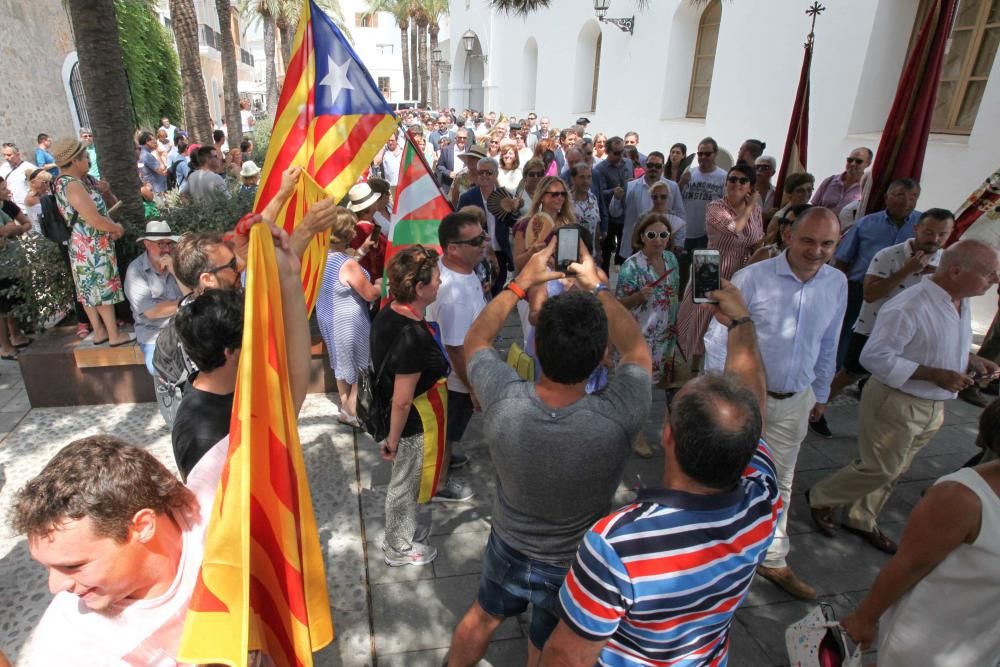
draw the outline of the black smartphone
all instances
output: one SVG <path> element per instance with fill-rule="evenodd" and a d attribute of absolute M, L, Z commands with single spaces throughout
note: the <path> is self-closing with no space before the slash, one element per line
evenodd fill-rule
<path fill-rule="evenodd" d="M 693 254 L 692 266 L 693 278 L 693 302 L 698 303 L 717 303 L 715 299 L 708 298 L 707 294 L 721 288 L 720 262 L 720 255 L 718 250 L 710 249 L 694 249 Z"/>
<path fill-rule="evenodd" d="M 579 254 L 580 232 L 579 228 L 575 226 L 562 227 L 557 230 L 556 265 L 556 270 L 565 272 L 571 263 L 579 262 L 580 258 Z"/>
<path fill-rule="evenodd" d="M 369 238 L 374 240 L 376 244 L 378 242 L 381 230 L 380 225 L 373 223 L 372 226 L 372 231 Z"/>

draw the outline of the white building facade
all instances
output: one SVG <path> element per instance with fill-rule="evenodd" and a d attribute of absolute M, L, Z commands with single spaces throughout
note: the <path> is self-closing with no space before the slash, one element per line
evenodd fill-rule
<path fill-rule="evenodd" d="M 495 11 L 486 0 L 453 0 L 450 7 L 452 28 L 450 104 L 457 109 L 470 108 L 524 116 L 530 110 L 550 117 L 553 127 L 567 127 L 582 115 L 591 119 L 590 131 L 620 135 L 632 129 L 639 133 L 641 151 L 666 150 L 675 142 L 683 142 L 692 153 L 701 137 L 712 136 L 733 155 L 745 138 L 765 140 L 766 153 L 781 158 L 811 19 L 804 13 L 813 0 L 724 1 L 657 0 L 638 13 L 632 0 L 611 0 L 607 17 L 634 17 L 634 35 L 597 20 L 591 0 L 551 0 L 550 7 L 521 18 Z M 819 180 L 843 169 L 845 156 L 857 146 L 876 150 L 906 57 L 918 12 L 925 12 L 927 0 L 835 0 L 818 19 L 812 68 L 808 168 Z M 920 208 L 939 207 L 954 209 L 1000 165 L 1000 3 L 987 0 L 960 0 L 939 91 L 938 108 L 924 163 Z M 976 304 L 976 329 L 984 330 L 996 309 L 995 295 Z M 468 30 L 477 36 L 469 53 L 459 36 Z"/>

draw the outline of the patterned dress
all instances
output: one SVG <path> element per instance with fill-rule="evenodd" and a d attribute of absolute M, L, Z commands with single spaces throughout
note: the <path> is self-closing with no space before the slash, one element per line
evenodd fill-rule
<path fill-rule="evenodd" d="M 591 192 L 587 192 L 588 196 L 584 201 L 577 200 L 571 193 L 573 207 L 578 223 L 583 224 L 590 232 L 592 237 L 595 237 L 600 223 L 600 212 L 597 197 Z"/>
<path fill-rule="evenodd" d="M 764 238 L 764 229 L 760 207 L 755 206 L 750 215 L 748 223 L 741 233 L 737 233 L 735 227 L 736 211 L 724 198 L 711 202 L 706 209 L 706 224 L 709 248 L 720 250 L 720 276 L 729 281 L 733 274 L 746 265 L 754 248 Z M 711 310 L 693 302 L 692 289 L 693 279 L 688 282 L 678 316 L 678 342 L 682 353 L 689 359 L 694 355 L 704 355 L 703 337 L 712 319 Z"/>
<path fill-rule="evenodd" d="M 70 261 L 79 301 L 84 305 L 90 307 L 113 305 L 124 300 L 124 292 L 116 261 L 114 241 L 110 232 L 100 230 L 88 224 L 80 216 L 72 227 L 69 249 Z M 102 216 L 107 216 L 107 208 L 99 192 L 85 182 L 68 175 L 62 175 L 56 181 L 56 202 L 68 223 L 76 212 L 68 201 L 65 190 L 72 181 L 82 185 Z"/>
<path fill-rule="evenodd" d="M 348 261 L 356 261 L 343 252 L 329 252 L 316 305 L 317 320 L 336 379 L 353 384 L 357 382 L 358 370 L 368 365 L 370 324 L 368 303 L 350 286 L 340 280 L 340 270 Z M 366 280 L 370 279 L 368 272 L 362 267 Z"/>
<path fill-rule="evenodd" d="M 676 321 L 679 305 L 679 272 L 678 263 L 672 251 L 664 250 L 663 254 L 666 276 L 660 279 L 642 251 L 635 253 L 621 265 L 615 295 L 620 299 L 639 292 L 646 285 L 656 283 L 648 300 L 632 308 L 631 312 L 636 319 L 650 349 L 652 360 L 652 381 L 654 385 L 672 380 L 673 359 L 677 336 Z"/>

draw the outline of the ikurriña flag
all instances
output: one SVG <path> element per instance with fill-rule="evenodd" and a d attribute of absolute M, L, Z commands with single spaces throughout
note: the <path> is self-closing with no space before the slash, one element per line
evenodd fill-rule
<path fill-rule="evenodd" d="M 282 209 L 277 223 L 290 233 L 300 221 L 309 206 L 324 195 L 339 202 L 363 173 L 394 130 L 396 122 L 391 109 L 358 56 L 332 20 L 310 0 L 306 0 L 292 47 L 257 195 L 254 212 L 262 212 L 279 190 L 283 171 L 291 167 L 302 167 L 315 183 L 301 178 L 297 190 Z M 321 284 L 328 243 L 327 234 L 321 234 L 314 239 L 302 259 L 302 275 L 308 311 L 312 311 Z"/>
<path fill-rule="evenodd" d="M 227 460 L 221 476 L 205 538 L 204 557 L 186 617 L 177 659 L 185 663 L 244 666 L 250 651 L 261 651 L 277 667 L 311 667 L 313 653 L 333 640 L 333 628 L 324 565 L 289 384 L 282 296 L 273 241 L 267 224 L 251 226 L 248 256 L 244 326 Z"/>

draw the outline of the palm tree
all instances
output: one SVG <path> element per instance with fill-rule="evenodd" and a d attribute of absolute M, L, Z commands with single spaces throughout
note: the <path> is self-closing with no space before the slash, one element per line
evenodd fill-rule
<path fill-rule="evenodd" d="M 297 30 L 303 4 L 302 0 L 281 0 L 281 9 L 275 16 L 276 27 L 281 38 L 283 58 L 286 66 L 291 57 L 291 47 Z M 353 38 L 343 16 L 343 12 L 338 0 L 315 0 L 317 5 L 331 18 L 347 39 L 353 43 Z"/>
<path fill-rule="evenodd" d="M 277 108 L 279 93 L 277 84 L 276 55 L 276 16 L 282 12 L 282 0 L 241 0 L 240 11 L 247 18 L 261 21 L 263 25 L 263 36 L 265 56 L 266 110 L 269 117 L 274 118 Z"/>
<path fill-rule="evenodd" d="M 418 29 L 417 33 L 418 49 L 418 76 L 420 85 L 419 94 L 420 106 L 426 108 L 429 96 L 428 69 L 429 60 L 428 56 L 427 33 L 429 19 L 425 10 L 426 0 L 415 0 L 415 19 Z"/>
<path fill-rule="evenodd" d="M 447 16 L 449 12 L 448 0 L 424 0 L 424 9 L 429 21 L 430 51 L 432 55 L 438 48 L 438 37 L 440 29 L 440 22 L 442 18 Z M 434 106 L 440 106 L 439 76 L 440 72 L 438 66 L 432 62 L 430 78 L 431 82 L 430 104 Z"/>
<path fill-rule="evenodd" d="M 411 100 L 411 65 L 409 51 L 408 52 L 410 19 L 409 9 L 411 0 L 368 0 L 368 12 L 373 13 L 381 11 L 387 12 L 392 14 L 400 31 L 401 59 L 402 63 L 404 90 L 404 100 Z"/>
<path fill-rule="evenodd" d="M 222 40 L 220 48 L 223 70 L 224 112 L 228 133 L 227 140 L 230 146 L 238 147 L 242 140 L 242 125 L 238 87 L 237 60 L 237 49 L 232 29 L 231 5 L 229 0 L 215 0 Z"/>
<path fill-rule="evenodd" d="M 421 95 L 420 88 L 418 46 L 419 42 L 418 37 L 419 30 L 414 30 L 410 36 L 410 60 L 411 64 L 410 73 L 410 86 L 413 100 L 418 100 Z M 408 4 L 408 13 L 411 25 L 417 26 L 417 14 L 418 0 L 411 0 Z M 405 49 L 407 45 L 403 44 L 401 48 Z"/>
<path fill-rule="evenodd" d="M 134 141 L 135 124 L 130 103 L 130 94 L 122 55 L 114 0 L 68 0 L 68 9 L 79 60 L 80 73 L 87 102 L 87 109 L 92 125 L 103 178 L 111 184 L 122 203 L 120 219 L 137 227 L 143 223 L 143 207 L 139 193 L 141 185 L 136 167 Z"/>
<path fill-rule="evenodd" d="M 169 0 L 169 5 L 173 30 L 176 42 L 180 65 L 186 125 L 192 140 L 199 143 L 212 144 L 212 127 L 199 53 L 198 23 L 193 0 Z"/>

